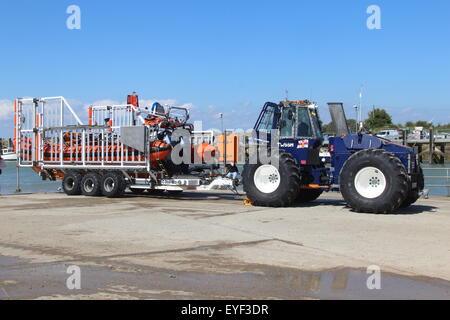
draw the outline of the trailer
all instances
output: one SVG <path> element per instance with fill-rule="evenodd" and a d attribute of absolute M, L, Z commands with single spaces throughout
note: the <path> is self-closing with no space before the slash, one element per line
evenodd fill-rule
<path fill-rule="evenodd" d="M 87 111 L 87 120 L 79 116 L 64 97 L 24 98 L 16 99 L 14 103 L 14 148 L 18 158 L 17 163 L 19 167 L 30 167 L 44 179 L 62 180 L 62 188 L 67 195 L 76 195 L 116 197 L 122 195 L 127 188 L 137 194 L 147 191 L 151 193 L 160 192 L 178 193 L 188 189 L 195 189 L 201 186 L 203 190 L 214 189 L 235 189 L 237 182 L 222 176 L 219 172 L 220 164 L 208 161 L 219 153 L 224 153 L 227 147 L 218 143 L 224 137 L 217 139 L 212 131 L 194 131 L 193 125 L 189 123 L 189 110 L 185 108 L 166 106 L 155 103 L 150 107 L 140 107 L 138 96 L 133 94 L 127 97 L 127 104 L 119 105 L 90 106 Z M 172 158 L 174 149 L 178 148 L 187 152 L 184 144 L 188 146 L 193 161 L 176 164 Z M 177 129 L 188 133 L 187 137 L 172 138 Z"/>

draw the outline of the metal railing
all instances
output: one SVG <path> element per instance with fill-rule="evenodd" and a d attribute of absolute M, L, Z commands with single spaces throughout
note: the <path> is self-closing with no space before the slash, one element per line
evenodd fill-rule
<path fill-rule="evenodd" d="M 447 188 L 447 196 L 450 197 L 450 168 L 423 168 L 424 174 L 425 172 L 425 177 L 423 178 L 430 180 L 441 180 L 446 181 L 442 184 L 426 184 L 426 188 Z M 441 172 L 446 174 L 444 175 L 430 175 L 427 173 L 432 173 L 435 172 Z"/>
<path fill-rule="evenodd" d="M 126 105 L 107 107 L 94 107 L 90 112 L 90 123 L 95 115 L 100 122 L 101 116 L 110 117 L 115 120 L 115 127 L 104 125 L 92 125 L 85 126 L 64 97 L 49 97 L 51 98 L 27 99 L 17 99 L 15 103 L 15 135 L 17 147 L 18 163 L 19 167 L 33 167 L 38 166 L 43 169 L 50 168 L 90 168 L 149 169 L 149 160 L 144 153 L 122 144 L 118 125 L 134 125 L 133 117 L 141 118 L 136 113 L 134 106 Z"/>
<path fill-rule="evenodd" d="M 78 126 L 73 128 L 50 128 L 43 130 L 39 143 L 42 147 L 40 149 L 39 163 L 45 168 L 68 168 L 72 167 L 83 168 L 92 168 L 96 167 L 111 168 L 116 168 L 143 169 L 147 168 L 147 160 L 144 153 L 128 147 L 123 144 L 118 133 L 110 131 L 109 127 L 82 127 Z"/>

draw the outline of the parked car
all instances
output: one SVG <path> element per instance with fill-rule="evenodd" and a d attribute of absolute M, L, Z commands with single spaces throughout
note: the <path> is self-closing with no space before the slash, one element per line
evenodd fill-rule
<path fill-rule="evenodd" d="M 445 132 L 438 132 L 437 134 L 436 132 L 435 138 L 438 139 L 446 139 L 450 137 L 450 134 Z"/>
<path fill-rule="evenodd" d="M 397 141 L 402 139 L 402 135 L 400 134 L 398 130 L 385 130 L 380 132 L 375 136 L 377 136 L 384 139 L 392 141 Z"/>

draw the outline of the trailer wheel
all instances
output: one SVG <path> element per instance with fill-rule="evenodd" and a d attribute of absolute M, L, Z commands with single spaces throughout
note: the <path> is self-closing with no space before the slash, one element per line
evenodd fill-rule
<path fill-rule="evenodd" d="M 62 186 L 64 191 L 67 195 L 81 195 L 81 184 L 82 176 L 78 173 L 72 171 L 66 174 L 65 174 L 64 178 L 62 182 Z"/>
<path fill-rule="evenodd" d="M 101 190 L 103 195 L 109 198 L 119 197 L 124 194 L 125 186 L 125 182 L 123 177 L 120 173 L 111 172 L 103 176 L 101 186 Z"/>
<path fill-rule="evenodd" d="M 278 157 L 279 167 L 277 168 L 270 164 L 266 165 L 258 164 L 245 164 L 242 176 L 244 190 L 252 204 L 256 206 L 273 207 L 284 207 L 291 206 L 296 199 L 299 191 L 300 179 L 299 168 L 291 155 L 285 152 L 280 150 Z"/>
<path fill-rule="evenodd" d="M 102 180 L 99 174 L 90 172 L 92 173 L 90 173 L 86 174 L 83 178 L 81 182 L 81 190 L 83 195 L 88 196 L 100 196 L 102 193 L 101 186 L 101 182 Z"/>
<path fill-rule="evenodd" d="M 368 149 L 356 153 L 349 158 L 345 163 L 340 174 L 340 187 L 342 195 L 349 206 L 357 212 L 376 213 L 391 213 L 400 207 L 407 197 L 409 187 L 407 175 L 405 167 L 399 159 L 391 153 L 378 149 Z"/>
<path fill-rule="evenodd" d="M 324 190 L 318 189 L 316 190 L 300 190 L 297 198 L 297 202 L 302 203 L 307 203 L 313 201 L 317 199 L 322 195 L 323 191 Z"/>

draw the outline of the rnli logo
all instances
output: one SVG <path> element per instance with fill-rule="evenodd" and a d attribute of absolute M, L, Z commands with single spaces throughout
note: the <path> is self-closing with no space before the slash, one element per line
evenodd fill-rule
<path fill-rule="evenodd" d="M 300 140 L 298 143 L 297 149 L 305 149 L 309 148 L 309 140 Z"/>

